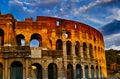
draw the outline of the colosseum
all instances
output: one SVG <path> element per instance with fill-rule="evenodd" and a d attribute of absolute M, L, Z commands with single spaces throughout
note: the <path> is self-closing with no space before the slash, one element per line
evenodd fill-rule
<path fill-rule="evenodd" d="M 103 77 L 107 77 L 106 66 L 105 54 L 104 49 L 104 42 L 102 34 L 97 30 L 90 26 L 79 22 L 63 19 L 59 18 L 44 16 L 37 16 L 35 21 L 31 18 L 27 18 L 23 21 L 18 21 L 10 14 L 0 14 L 0 79 L 102 79 Z"/>

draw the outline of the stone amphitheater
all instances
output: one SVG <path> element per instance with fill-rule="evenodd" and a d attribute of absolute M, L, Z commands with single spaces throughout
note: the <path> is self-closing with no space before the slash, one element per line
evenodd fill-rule
<path fill-rule="evenodd" d="M 104 42 L 102 34 L 99 31 L 92 27 L 83 23 L 64 19 L 52 17 L 44 16 L 37 16 L 35 21 L 31 18 L 27 18 L 23 21 L 18 21 L 10 14 L 0 14 L 0 79 L 102 79 L 103 77 L 107 77 L 106 64 L 105 54 L 104 49 Z"/>

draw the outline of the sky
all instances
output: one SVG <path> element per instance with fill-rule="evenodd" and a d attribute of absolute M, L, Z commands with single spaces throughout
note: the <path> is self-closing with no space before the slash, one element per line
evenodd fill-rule
<path fill-rule="evenodd" d="M 120 22 L 120 0 L 0 0 L 0 9 L 2 14 L 6 14 L 10 13 L 18 20 L 22 21 L 26 18 L 32 17 L 35 21 L 37 15 L 38 16 L 50 16 L 55 17 L 72 20 L 84 23 L 89 25 L 101 31 L 104 36 L 105 46 L 106 49 L 111 49 L 109 48 L 118 49 L 116 50 L 120 49 L 120 28 L 116 27 L 119 26 L 120 26 L 119 23 L 117 24 L 118 25 L 114 24 L 114 23 L 118 22 Z M 111 24 L 112 22 L 113 24 L 114 25 L 113 26 L 108 25 Z"/>

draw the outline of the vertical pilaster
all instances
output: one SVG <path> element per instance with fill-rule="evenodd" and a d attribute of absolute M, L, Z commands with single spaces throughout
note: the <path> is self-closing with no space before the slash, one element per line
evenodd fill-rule
<path fill-rule="evenodd" d="M 48 68 L 44 68 L 43 71 L 43 79 L 48 79 Z"/>
<path fill-rule="evenodd" d="M 81 60 L 82 62 L 84 58 L 83 53 L 83 48 L 84 47 L 80 46 L 80 52 Z"/>
<path fill-rule="evenodd" d="M 94 78 L 96 79 L 96 65 L 94 65 Z"/>
<path fill-rule="evenodd" d="M 28 71 L 28 66 L 29 68 L 28 63 L 28 59 L 26 59 L 25 62 L 25 77 L 26 79 L 29 78 Z"/>
<path fill-rule="evenodd" d="M 84 65 L 82 65 L 83 77 L 82 79 L 86 79 L 85 76 L 85 69 Z"/>
<path fill-rule="evenodd" d="M 90 58 L 89 47 L 87 47 L 87 57 L 89 61 Z"/>
<path fill-rule="evenodd" d="M 5 59 L 5 64 L 4 69 L 5 67 L 4 74 L 4 79 L 8 79 L 8 66 L 7 59 Z"/>
<path fill-rule="evenodd" d="M 91 66 L 89 65 L 88 67 L 89 71 L 88 69 L 89 73 L 88 71 L 89 75 L 88 73 L 90 79 L 91 79 Z"/>

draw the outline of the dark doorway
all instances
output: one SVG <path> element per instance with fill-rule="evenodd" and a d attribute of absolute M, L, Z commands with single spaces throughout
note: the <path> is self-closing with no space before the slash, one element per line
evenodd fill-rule
<path fill-rule="evenodd" d="M 10 71 L 10 79 L 23 79 L 23 66 L 20 62 L 16 61 L 15 61 L 11 64 Z"/>
<path fill-rule="evenodd" d="M 48 70 L 48 79 L 57 79 L 57 65 L 53 63 L 51 63 L 50 65 L 49 63 Z"/>

